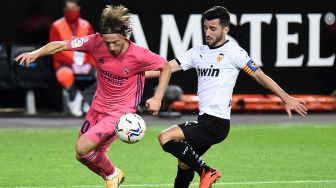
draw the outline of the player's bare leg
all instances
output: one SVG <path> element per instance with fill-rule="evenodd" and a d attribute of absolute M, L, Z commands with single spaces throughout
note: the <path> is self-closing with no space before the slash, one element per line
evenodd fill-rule
<path fill-rule="evenodd" d="M 76 153 L 78 157 L 84 156 L 85 155 L 94 150 L 98 147 L 98 144 L 97 144 L 89 139 L 82 135 L 82 136 L 79 137 L 76 143 Z"/>
<path fill-rule="evenodd" d="M 159 134 L 159 139 L 158 137 L 161 146 L 162 146 L 168 142 L 172 140 L 184 140 L 185 138 L 182 130 L 176 125 L 174 125 L 163 131 Z"/>

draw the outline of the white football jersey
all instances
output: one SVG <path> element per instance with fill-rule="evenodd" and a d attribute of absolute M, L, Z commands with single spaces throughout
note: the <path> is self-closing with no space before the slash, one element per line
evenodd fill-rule
<path fill-rule="evenodd" d="M 237 44 L 229 41 L 226 41 L 223 45 L 215 48 L 210 48 L 206 45 L 202 45 L 196 46 L 188 50 L 182 57 L 178 57 L 176 60 L 180 65 L 183 70 L 195 68 L 198 76 L 198 89 L 197 93 L 199 97 L 199 114 L 205 114 L 204 113 L 225 119 L 230 119 L 231 109 L 231 102 L 233 90 L 239 73 L 241 69 L 251 75 L 258 69 L 258 67 L 249 56 L 246 51 Z"/>

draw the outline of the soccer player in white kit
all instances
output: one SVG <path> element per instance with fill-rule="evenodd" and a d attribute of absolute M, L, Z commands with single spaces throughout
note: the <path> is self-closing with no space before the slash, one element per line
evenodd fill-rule
<path fill-rule="evenodd" d="M 209 188 L 221 176 L 219 171 L 208 166 L 200 157 L 213 145 L 221 142 L 228 136 L 230 125 L 231 101 L 233 89 L 240 70 L 242 70 L 251 76 L 262 85 L 274 93 L 281 99 L 284 104 L 289 117 L 291 117 L 291 110 L 295 111 L 302 116 L 307 115 L 307 109 L 305 106 L 305 101 L 292 97 L 279 87 L 271 78 L 264 74 L 258 66 L 249 56 L 246 51 L 237 44 L 225 39 L 229 30 L 230 18 L 229 13 L 226 8 L 219 6 L 215 6 L 204 13 L 202 18 L 204 35 L 206 45 L 196 46 L 190 49 L 183 56 L 168 62 L 174 71 L 185 70 L 195 68 L 197 72 L 198 78 L 199 114 L 197 121 L 191 121 L 173 126 L 161 132 L 159 136 L 159 141 L 164 151 L 170 153 L 178 159 L 178 170 L 174 185 L 175 188 L 182 188 L 189 187 L 190 183 L 193 179 L 195 170 L 200 176 L 200 188 Z"/>

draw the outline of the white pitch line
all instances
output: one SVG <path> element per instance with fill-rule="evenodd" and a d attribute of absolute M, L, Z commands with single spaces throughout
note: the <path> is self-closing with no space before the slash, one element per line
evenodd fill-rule
<path fill-rule="evenodd" d="M 294 180 L 290 181 L 269 181 L 249 182 L 220 182 L 213 184 L 216 185 L 246 185 L 265 184 L 292 184 L 311 183 L 336 183 L 336 180 Z M 120 186 L 123 187 L 170 187 L 174 185 L 172 184 L 124 184 Z M 100 185 L 88 185 L 84 186 L 80 185 L 74 185 L 72 186 L 51 186 L 48 188 L 98 188 L 103 187 Z M 14 188 L 44 188 L 46 187 L 28 186 L 22 186 L 18 187 L 11 187 Z M 197 183 L 193 183 L 192 186 L 194 186 L 198 185 Z M 0 187 L 3 188 L 7 188 L 5 187 Z"/>

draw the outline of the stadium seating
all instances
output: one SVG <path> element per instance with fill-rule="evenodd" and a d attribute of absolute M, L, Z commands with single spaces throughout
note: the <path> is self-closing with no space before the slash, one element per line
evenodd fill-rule
<path fill-rule="evenodd" d="M 53 79 L 54 76 L 52 72 L 52 68 L 50 64 L 50 62 L 47 57 L 43 57 L 38 59 L 34 62 L 30 64 L 28 68 L 21 66 L 17 63 L 14 64 L 14 73 L 15 71 L 18 87 L 26 89 L 42 88 L 45 89 L 49 88 L 50 83 Z M 11 51 L 12 51 L 11 55 L 11 59 L 13 59 L 20 54 L 31 51 L 37 49 L 37 46 L 17 45 L 12 45 Z"/>
<path fill-rule="evenodd" d="M 76 87 L 83 91 L 87 88 L 90 87 L 94 87 L 93 91 L 90 90 L 91 93 L 88 94 L 93 96 L 95 91 L 96 86 L 95 81 L 96 83 L 96 79 L 95 75 L 91 74 L 87 75 L 77 74 L 74 75 L 74 80 Z"/>
<path fill-rule="evenodd" d="M 265 111 L 272 112 L 277 111 L 284 110 L 284 105 L 283 107 L 281 100 L 277 96 L 273 95 L 246 94 L 235 94 L 232 98 L 232 112 L 239 111 Z M 306 105 L 309 111 L 332 111 L 336 110 L 336 96 L 312 95 L 293 95 L 294 97 L 302 99 L 308 103 Z M 198 110 L 198 99 L 197 95 L 191 94 L 184 94 L 179 101 L 176 101 L 171 104 L 171 109 L 178 111 L 193 111 Z"/>
<path fill-rule="evenodd" d="M 15 83 L 14 75 L 13 72 L 12 67 L 9 61 L 7 52 L 6 47 L 4 44 L 0 44 L 0 88 L 3 89 L 14 89 L 16 84 Z"/>
<path fill-rule="evenodd" d="M 48 57 L 42 57 L 31 63 L 28 68 L 23 66 L 20 66 L 19 63 L 13 63 L 13 67 L 15 75 L 17 85 L 18 89 L 22 89 L 27 91 L 26 100 L 26 109 L 28 114 L 36 114 L 35 100 L 35 96 L 34 89 L 48 89 L 50 86 L 54 78 L 54 74 Z M 11 46 L 11 61 L 17 56 L 25 52 L 29 52 L 38 48 L 38 46 L 32 45 L 25 45 L 15 44 Z"/>

